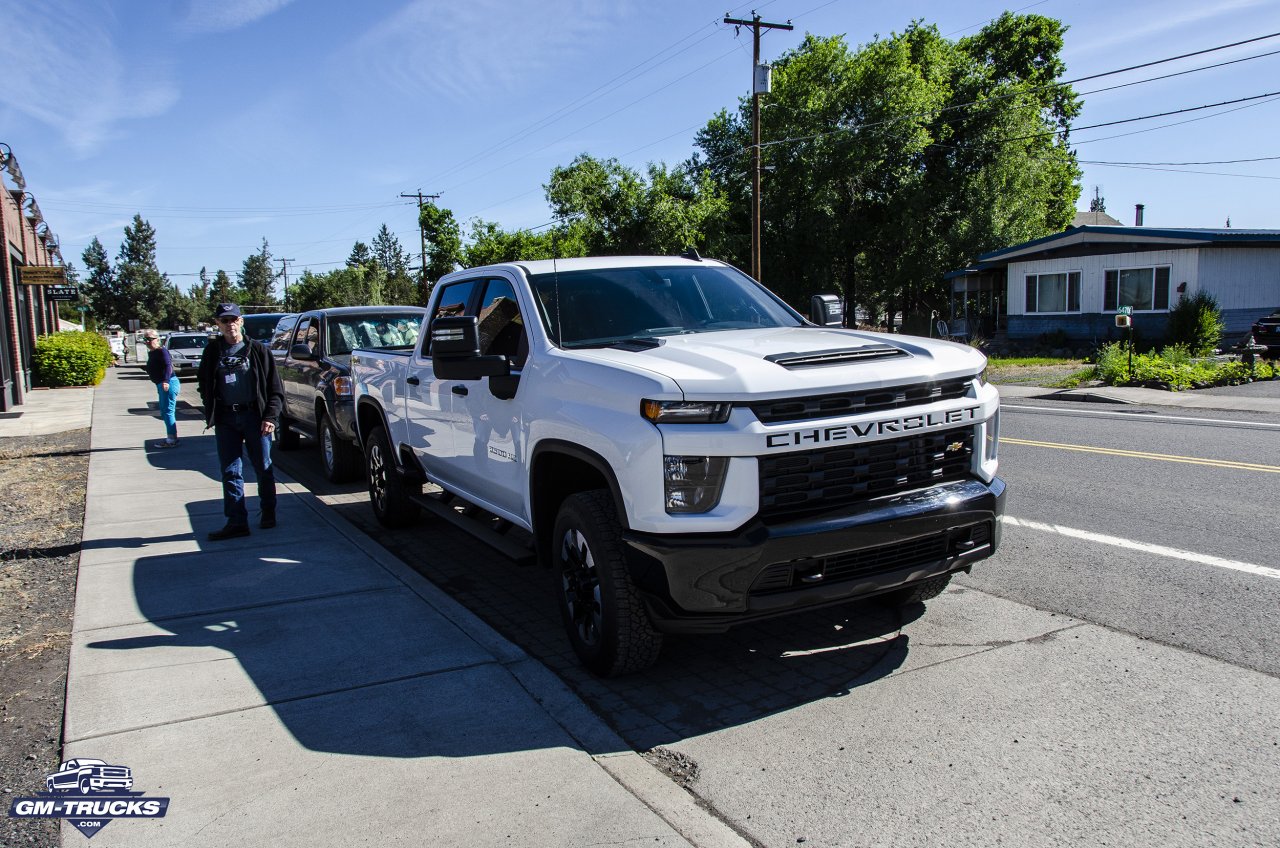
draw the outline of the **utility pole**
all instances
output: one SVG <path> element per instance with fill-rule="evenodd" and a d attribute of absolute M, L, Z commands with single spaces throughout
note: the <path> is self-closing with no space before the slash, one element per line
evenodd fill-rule
<path fill-rule="evenodd" d="M 440 194 L 428 195 L 424 195 L 420 189 L 412 194 L 401 193 L 400 196 L 404 198 L 416 198 L 418 202 L 419 218 L 418 222 L 420 231 L 421 245 L 420 278 L 420 282 L 423 287 L 423 291 L 425 291 L 426 281 L 426 248 L 425 229 L 422 224 L 421 213 L 426 200 L 434 200 L 439 199 Z"/>
<path fill-rule="evenodd" d="M 283 296 L 284 308 L 287 313 L 288 310 L 288 280 L 287 263 L 297 261 L 294 259 L 279 258 L 282 264 L 280 275 L 283 279 Z"/>
<path fill-rule="evenodd" d="M 763 22 L 758 14 L 753 10 L 751 20 L 734 19 L 726 16 L 723 23 L 752 28 L 753 34 L 753 83 L 752 106 L 752 190 L 751 211 L 752 215 L 751 276 L 758 281 L 762 275 L 761 246 L 761 160 L 760 98 L 767 89 L 767 72 L 760 63 L 760 41 L 762 29 L 793 30 L 790 20 L 784 24 Z"/>

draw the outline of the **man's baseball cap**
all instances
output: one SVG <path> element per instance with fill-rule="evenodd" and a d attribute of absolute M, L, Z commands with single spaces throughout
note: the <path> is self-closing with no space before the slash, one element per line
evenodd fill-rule
<path fill-rule="evenodd" d="M 215 312 L 215 319 L 221 319 L 225 317 L 241 317 L 241 311 L 237 303 L 219 303 Z"/>

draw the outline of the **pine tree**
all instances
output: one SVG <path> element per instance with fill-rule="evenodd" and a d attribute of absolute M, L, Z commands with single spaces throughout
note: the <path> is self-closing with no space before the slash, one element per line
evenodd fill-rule
<path fill-rule="evenodd" d="M 156 263 L 156 234 L 154 228 L 136 213 L 131 225 L 125 227 L 124 236 L 117 259 L 117 274 L 122 292 L 131 304 L 131 317 L 136 317 L 144 327 L 172 326 L 174 321 L 175 293 L 166 275 L 160 272 Z"/>
<path fill-rule="evenodd" d="M 94 237 L 91 243 L 82 253 L 82 259 L 86 268 L 87 275 L 83 288 L 92 312 L 103 326 L 115 325 L 124 326 L 127 319 L 126 315 L 127 303 L 114 270 L 111 265 L 104 247 L 98 238 Z"/>
<path fill-rule="evenodd" d="M 212 305 L 224 303 L 235 302 L 234 293 L 229 275 L 223 270 L 219 269 L 216 273 L 212 286 L 211 296 L 210 301 Z"/>
<path fill-rule="evenodd" d="M 372 250 L 373 258 L 391 275 L 397 275 L 408 276 L 409 255 L 402 247 L 396 236 L 391 232 L 384 222 L 372 242 Z"/>
<path fill-rule="evenodd" d="M 375 266 L 375 259 L 368 246 L 361 241 L 356 241 L 350 254 L 346 261 L 347 268 L 365 268 L 370 269 Z"/>
<path fill-rule="evenodd" d="M 275 306 L 278 302 L 273 295 L 274 275 L 271 256 L 266 239 L 264 237 L 260 251 L 246 258 L 238 280 L 238 284 L 243 298 L 242 304 L 250 306 Z"/>

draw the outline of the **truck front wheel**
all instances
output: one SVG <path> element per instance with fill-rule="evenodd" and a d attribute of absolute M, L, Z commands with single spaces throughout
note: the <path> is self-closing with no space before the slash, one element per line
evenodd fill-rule
<path fill-rule="evenodd" d="M 877 599 L 886 606 L 908 606 L 925 602 L 939 596 L 949 585 L 951 578 L 950 573 L 928 579 L 900 589 L 880 595 Z"/>
<path fill-rule="evenodd" d="M 553 529 L 552 552 L 558 600 L 567 635 L 582 664 L 600 676 L 617 676 L 642 670 L 655 663 L 662 645 L 662 634 L 655 630 L 626 568 L 621 531 L 610 495 L 601 489 L 570 495 L 561 506 Z"/>
<path fill-rule="evenodd" d="M 410 490 L 394 466 L 394 459 L 385 428 L 378 426 L 371 432 L 365 450 L 370 503 L 377 519 L 384 526 L 393 528 L 407 526 L 417 518 L 420 508 L 409 499 Z"/>
<path fill-rule="evenodd" d="M 328 414 L 320 415 L 319 432 L 319 439 L 321 454 L 326 476 L 330 482 L 339 483 L 355 479 L 360 474 L 361 462 L 360 452 L 355 444 L 341 437 Z"/>

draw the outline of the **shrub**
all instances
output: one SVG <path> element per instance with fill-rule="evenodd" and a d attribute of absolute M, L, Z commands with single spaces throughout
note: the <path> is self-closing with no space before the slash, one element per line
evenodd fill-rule
<path fill-rule="evenodd" d="M 1240 361 L 1221 362 L 1210 359 L 1193 359 L 1185 346 L 1172 345 L 1159 353 L 1134 353 L 1132 360 L 1132 379 L 1130 378 L 1129 349 L 1124 343 L 1113 343 L 1103 347 L 1098 353 L 1097 378 L 1109 385 L 1157 386 L 1175 391 L 1221 385 L 1233 385 L 1253 379 L 1273 378 L 1276 372 L 1275 368 L 1267 363 L 1256 363 L 1253 368 Z"/>
<path fill-rule="evenodd" d="M 1169 313 L 1167 335 L 1169 344 L 1184 345 L 1193 356 L 1203 356 L 1211 354 L 1226 330 L 1219 306 L 1214 296 L 1201 290 L 1189 297 L 1182 297 Z"/>
<path fill-rule="evenodd" d="M 35 347 L 33 362 L 34 377 L 37 384 L 49 387 L 95 385 L 101 382 L 112 359 L 110 348 L 106 339 L 95 333 L 75 331 L 64 331 L 38 338 Z"/>

